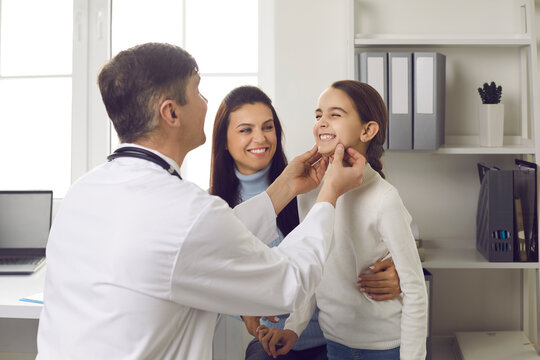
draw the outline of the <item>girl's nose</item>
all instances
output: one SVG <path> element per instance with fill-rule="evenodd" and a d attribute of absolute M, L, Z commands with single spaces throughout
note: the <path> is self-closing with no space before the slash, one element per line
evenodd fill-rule
<path fill-rule="evenodd" d="M 326 121 L 325 117 L 321 117 L 318 121 L 317 123 L 318 127 L 323 127 L 323 128 L 328 126 L 328 122 Z"/>

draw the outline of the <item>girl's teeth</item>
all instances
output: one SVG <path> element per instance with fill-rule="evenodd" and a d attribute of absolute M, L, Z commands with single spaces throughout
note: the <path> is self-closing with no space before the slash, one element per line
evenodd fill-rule
<path fill-rule="evenodd" d="M 325 135 L 320 135 L 320 139 L 323 140 L 329 140 L 334 138 L 336 136 L 330 135 L 323 134 Z"/>

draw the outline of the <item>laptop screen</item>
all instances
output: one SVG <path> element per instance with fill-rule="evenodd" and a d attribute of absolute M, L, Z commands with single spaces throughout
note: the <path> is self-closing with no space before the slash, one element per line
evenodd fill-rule
<path fill-rule="evenodd" d="M 0 191 L 0 252 L 11 252 L 10 249 L 42 249 L 43 253 L 46 246 L 51 223 L 52 209 L 52 191 Z"/>

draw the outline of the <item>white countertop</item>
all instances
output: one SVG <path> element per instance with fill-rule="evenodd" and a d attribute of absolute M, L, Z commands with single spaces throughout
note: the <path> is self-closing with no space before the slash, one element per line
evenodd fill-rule
<path fill-rule="evenodd" d="M 18 299 L 28 296 L 43 292 L 46 270 L 46 265 L 36 272 L 30 275 L 0 275 L 0 318 L 39 319 L 43 305 L 21 301 Z"/>

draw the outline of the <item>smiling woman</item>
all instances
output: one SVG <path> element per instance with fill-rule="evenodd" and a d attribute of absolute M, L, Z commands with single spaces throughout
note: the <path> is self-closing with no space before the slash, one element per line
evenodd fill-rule
<path fill-rule="evenodd" d="M 217 111 L 213 132 L 211 169 L 210 180 L 210 192 L 223 198 L 232 207 L 265 190 L 276 179 L 286 166 L 287 162 L 282 145 L 282 127 L 276 112 L 269 97 L 257 87 L 251 86 L 241 86 L 229 92 L 222 101 Z M 293 200 L 279 215 L 277 219 L 278 226 L 283 235 L 287 235 L 298 223 L 296 200 Z M 258 174 L 262 178 L 259 180 L 251 179 Z M 250 179 L 244 178 L 251 175 Z"/>
<path fill-rule="evenodd" d="M 236 166 L 239 172 L 245 175 L 250 175 L 266 167 L 270 162 L 275 154 L 277 141 L 273 115 L 269 107 L 262 103 L 256 103 L 254 104 L 246 104 L 231 113 L 227 133 L 227 149 L 235 161 Z"/>
<path fill-rule="evenodd" d="M 280 121 L 269 97 L 256 86 L 242 86 L 231 91 L 221 103 L 217 113 L 214 128 L 212 150 L 211 185 L 210 192 L 223 198 L 232 207 L 264 191 L 281 172 L 287 163 L 282 146 L 282 129 Z M 295 356 L 316 360 L 326 360 L 325 341 L 317 321 L 317 315 L 314 315 L 306 329 L 287 358 L 292 360 Z M 273 247 L 278 246 L 286 235 L 299 223 L 297 202 L 296 198 L 277 216 L 278 237 L 267 246 Z M 256 336 L 256 330 L 260 323 L 270 328 L 283 329 L 287 315 L 280 315 L 271 322 L 265 318 L 250 316 L 242 316 L 244 324 L 230 324 L 237 328 L 244 327 L 252 336 Z M 248 345 L 245 355 L 245 360 L 262 360 L 270 359 L 257 339 L 253 339 Z M 230 318 L 225 320 L 236 321 Z"/>

